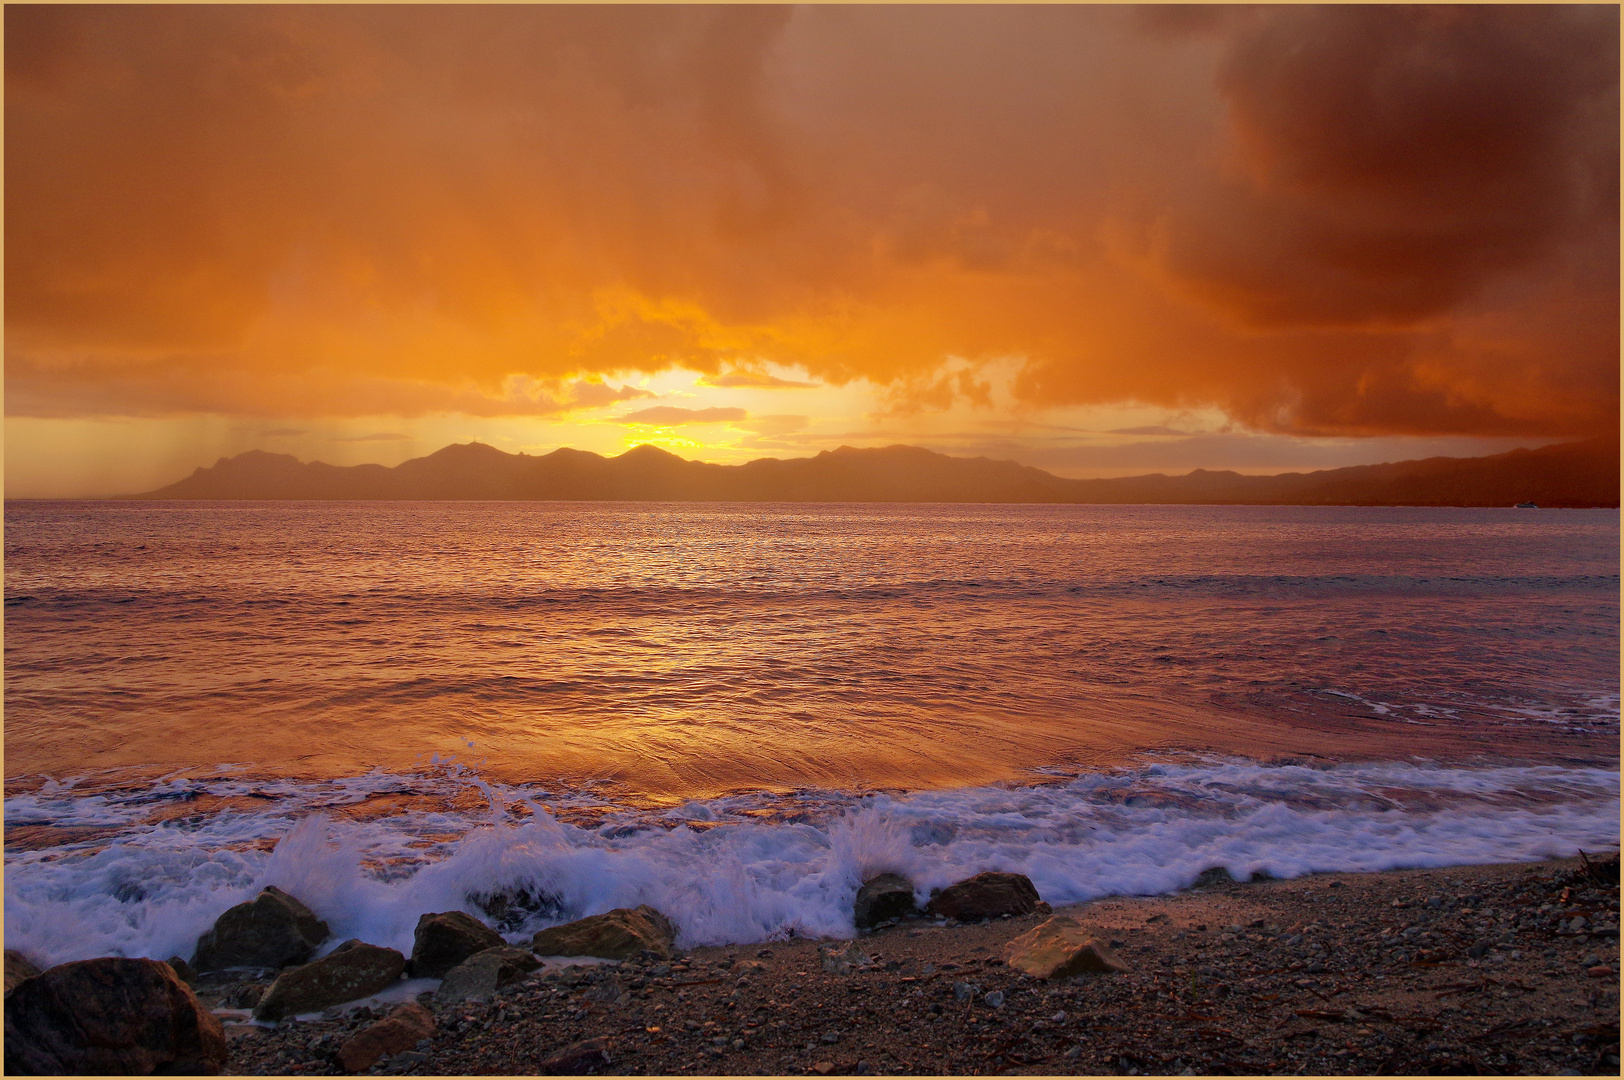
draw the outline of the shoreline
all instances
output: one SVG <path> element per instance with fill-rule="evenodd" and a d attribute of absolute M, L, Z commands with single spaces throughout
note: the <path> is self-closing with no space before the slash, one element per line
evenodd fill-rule
<path fill-rule="evenodd" d="M 1124 973 L 1043 982 L 1010 970 L 1000 956 L 1005 943 L 1049 918 L 1040 914 L 957 926 L 919 918 L 844 941 L 807 939 L 683 950 L 677 960 L 547 966 L 499 990 L 490 1002 L 435 1005 L 436 1031 L 416 1047 L 367 1070 L 386 1075 L 533 1075 L 546 1069 L 548 1057 L 589 1039 L 609 1057 L 599 1073 L 627 1075 L 1058 1074 L 1618 1074 L 1619 885 L 1595 883 L 1578 857 L 1535 862 L 1313 875 L 1280 881 L 1220 884 L 1159 896 L 1110 897 L 1056 909 L 1095 931 L 1129 967 Z M 227 1018 L 228 1074 L 339 1074 L 338 1046 L 392 1006 L 356 1005 L 268 1029 Z M 824 950 L 866 958 L 845 975 L 825 970 Z M 234 987 L 203 982 L 198 996 L 217 1009 Z"/>

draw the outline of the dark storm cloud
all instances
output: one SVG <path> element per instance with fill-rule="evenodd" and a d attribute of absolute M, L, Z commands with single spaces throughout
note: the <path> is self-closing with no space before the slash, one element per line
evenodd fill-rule
<path fill-rule="evenodd" d="M 622 399 L 624 374 L 685 365 L 725 386 L 753 364 L 799 367 L 816 384 L 871 378 L 894 404 L 992 400 L 962 363 L 1017 358 L 1021 407 L 1109 402 L 1220 408 L 1244 425 L 1289 432 L 1567 434 L 1617 426 L 1617 8 L 1304 6 L 1142 9 L 1084 6 L 67 6 L 6 9 L 7 409 L 14 415 L 544 414 Z"/>
<path fill-rule="evenodd" d="M 1231 38 L 1217 82 L 1229 108 L 1235 174 L 1174 227 L 1167 254 L 1169 268 L 1219 303 L 1256 325 L 1402 325 L 1452 308 L 1497 276 L 1528 264 L 1556 247 L 1616 229 L 1618 144 L 1618 12 L 1616 8 L 1367 6 L 1274 9 L 1227 22 Z"/>

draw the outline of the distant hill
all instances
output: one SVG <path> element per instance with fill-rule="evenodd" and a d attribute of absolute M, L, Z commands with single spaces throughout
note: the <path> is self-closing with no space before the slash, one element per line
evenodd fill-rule
<path fill-rule="evenodd" d="M 645 444 L 613 458 L 567 448 L 541 456 L 509 454 L 480 443 L 453 445 L 391 468 L 375 465 L 339 467 L 256 450 L 223 459 L 166 488 L 126 498 L 236 500 L 639 500 L 702 501 L 1092 503 L 1490 506 L 1532 502 L 1542 507 L 1619 507 L 1619 442 L 1613 437 L 1477 458 L 1441 458 L 1268 476 L 1198 469 L 1184 476 L 1153 475 L 1095 480 L 1071 480 L 1010 461 L 956 458 L 909 446 L 863 449 L 845 447 L 800 459 L 759 459 L 735 467 L 690 461 Z"/>

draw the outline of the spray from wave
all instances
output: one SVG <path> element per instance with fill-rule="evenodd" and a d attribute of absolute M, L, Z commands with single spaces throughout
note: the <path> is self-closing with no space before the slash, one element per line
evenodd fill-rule
<path fill-rule="evenodd" d="M 5 893 L 7 942 L 51 963 L 102 955 L 186 956 L 220 912 L 272 883 L 299 897 L 332 926 L 335 942 L 353 937 L 409 951 L 417 917 L 426 911 L 465 910 L 495 924 L 515 943 L 539 928 L 617 907 L 648 903 L 672 916 L 682 946 L 853 935 L 852 902 L 862 880 L 887 870 L 909 877 L 923 899 L 932 889 L 989 868 L 1023 873 L 1057 906 L 1110 895 L 1166 893 L 1187 887 L 1205 870 L 1220 865 L 1237 878 L 1533 860 L 1618 844 L 1619 775 L 1606 769 L 1557 767 L 1450 768 L 1404 763 L 1352 763 L 1321 767 L 1218 760 L 1075 776 L 1037 785 L 894 794 L 817 791 L 738 794 L 663 810 L 621 805 L 590 789 L 568 792 L 494 783 L 453 762 L 410 775 L 376 772 L 329 782 L 176 776 L 135 791 L 82 791 L 79 783 L 54 781 L 6 800 L 7 826 L 43 823 L 104 829 L 94 840 L 8 854 Z M 214 811 L 153 822 L 154 808 L 213 799 Z M 392 799 L 406 801 L 389 813 L 357 813 Z"/>

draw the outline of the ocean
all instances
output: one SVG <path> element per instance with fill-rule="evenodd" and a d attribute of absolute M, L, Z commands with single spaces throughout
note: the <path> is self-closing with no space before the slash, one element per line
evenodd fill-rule
<path fill-rule="evenodd" d="M 1051 903 L 1178 890 L 1215 865 L 1238 877 L 1530 860 L 1616 846 L 1619 834 L 1619 511 L 1410 508 L 769 504 L 9 502 L 5 519 L 5 941 L 49 963 L 102 955 L 185 956 L 221 911 L 273 883 L 306 901 L 335 933 L 408 950 L 418 914 L 510 900 L 501 928 L 510 937 L 612 907 L 649 903 L 672 915 L 685 945 L 852 935 L 851 900 L 864 876 L 893 869 L 925 891 L 987 868 L 1026 873 Z"/>

